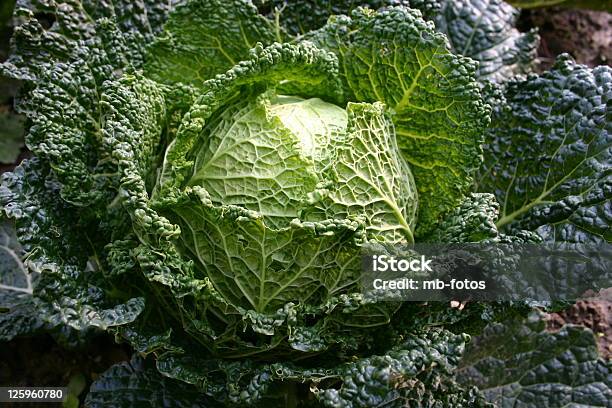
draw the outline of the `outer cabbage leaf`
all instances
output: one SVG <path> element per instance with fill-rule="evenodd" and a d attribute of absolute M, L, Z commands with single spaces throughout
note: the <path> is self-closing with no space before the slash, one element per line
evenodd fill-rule
<path fill-rule="evenodd" d="M 367 7 L 374 10 L 384 7 L 393 6 L 402 6 L 420 10 L 425 17 L 430 17 L 438 13 L 441 7 L 442 0 L 372 0 L 368 1 L 348 0 L 337 1 L 323 0 L 260 0 L 255 2 L 262 13 L 275 20 L 288 32 L 295 35 L 306 34 L 310 31 L 318 29 L 324 26 L 330 16 L 335 15 L 350 15 L 352 11 L 359 7 Z"/>
<path fill-rule="evenodd" d="M 99 377 L 91 386 L 85 402 L 85 407 L 92 408 L 116 408 L 162 406 L 172 408 L 189 408 L 204 407 L 211 408 L 219 405 L 208 399 L 196 388 L 182 382 L 165 377 L 158 372 L 154 364 L 134 354 L 130 362 L 117 363 Z"/>
<path fill-rule="evenodd" d="M 446 243 L 479 242 L 483 240 L 497 237 L 498 233 L 495 223 L 499 214 L 499 205 L 492 194 L 482 193 L 473 193 L 464 199 L 459 206 L 455 209 L 435 228 L 430 236 L 428 236 L 428 241 Z"/>
<path fill-rule="evenodd" d="M 37 158 L 4 175 L 0 193 L 0 203 L 5 214 L 16 220 L 17 234 L 27 253 L 27 269 L 42 274 L 29 305 L 31 316 L 38 316 L 46 329 L 75 330 L 103 329 L 132 322 L 144 308 L 144 299 L 134 294 L 135 280 L 121 278 L 112 282 L 106 279 L 106 253 L 104 248 L 113 234 L 120 236 L 130 229 L 125 217 L 111 203 L 118 190 L 116 157 L 98 155 L 103 143 L 116 141 L 111 136 L 102 134 L 103 113 L 102 104 L 103 83 L 140 64 L 143 45 L 158 32 L 173 1 L 162 4 L 148 1 L 111 2 L 66 0 L 61 2 L 47 1 L 22 1 L 18 3 L 16 18 L 18 22 L 12 42 L 13 54 L 0 68 L 3 74 L 24 81 L 24 89 L 16 107 L 29 117 L 31 124 L 27 138 L 28 145 Z M 146 151 L 146 161 L 153 160 L 152 146 L 141 142 L 140 149 Z M 127 264 L 114 270 L 130 268 Z"/>
<path fill-rule="evenodd" d="M 11 305 L 7 307 L 4 304 L 0 305 L 0 342 L 5 341 L 10 341 L 17 337 L 31 335 L 47 329 L 47 325 L 38 317 L 39 312 L 31 297 L 22 296 L 17 298 L 13 296 Z M 5 297 L 2 301 L 6 301 Z"/>
<path fill-rule="evenodd" d="M 612 71 L 607 66 L 590 69 L 576 64 L 567 57 L 561 57 L 550 72 L 509 83 L 505 91 L 505 98 L 496 107 L 492 124 L 487 133 L 485 149 L 485 162 L 477 185 L 478 191 L 492 191 L 502 205 L 502 216 L 497 222 L 498 228 L 523 229 L 537 232 L 545 241 L 559 241 L 583 243 L 611 242 L 612 238 L 610 223 L 612 219 L 612 145 L 610 109 Z"/>
<path fill-rule="evenodd" d="M 531 71 L 536 60 L 536 53 L 539 40 L 535 29 L 523 34 L 515 28 L 518 11 L 501 0 L 411 0 L 379 0 L 362 2 L 353 0 L 343 1 L 313 0 L 287 1 L 283 0 L 260 1 L 259 7 L 270 19 L 274 19 L 290 33 L 305 35 L 324 26 L 330 16 L 337 15 L 350 15 L 358 7 L 365 7 L 375 10 L 385 7 L 396 6 L 420 10 L 425 18 L 435 22 L 437 29 L 447 35 L 451 48 L 455 53 L 470 57 L 480 62 L 478 73 L 479 80 L 504 81 L 515 75 Z"/>
<path fill-rule="evenodd" d="M 454 52 L 472 58 L 480 63 L 477 74 L 480 81 L 487 80 L 495 82 L 502 82 L 516 75 L 530 72 L 536 60 L 536 55 L 539 39 L 536 28 L 526 33 L 520 33 L 515 27 L 519 12 L 511 6 L 501 0 L 446 0 L 443 8 L 434 19 L 437 29 L 446 34 Z"/>
<path fill-rule="evenodd" d="M 31 1 L 18 2 L 15 14 L 19 22 L 12 40 L 12 53 L 8 60 L 0 65 L 0 73 L 12 78 L 25 81 L 24 92 L 17 105 L 17 110 L 27 116 L 31 123 L 26 139 L 27 147 L 40 158 L 49 162 L 61 186 L 62 198 L 76 205 L 89 206 L 93 211 L 99 202 L 112 200 L 114 175 L 96 155 L 100 137 L 100 90 L 104 81 L 121 75 L 123 71 L 141 65 L 144 45 L 158 32 L 173 1 L 160 5 L 150 1 L 122 1 L 116 2 L 67 0 L 59 2 L 43 0 Z M 53 21 L 49 28 L 40 16 L 46 16 Z"/>
<path fill-rule="evenodd" d="M 97 63 L 104 66 L 109 59 L 122 65 L 128 62 L 136 66 L 141 65 L 144 46 L 158 34 L 169 12 L 179 0 L 169 0 L 161 3 L 154 0 L 118 0 L 113 1 L 81 0 L 18 0 L 15 9 L 15 16 L 18 23 L 11 41 L 11 55 L 2 68 L 2 72 L 17 79 L 32 81 L 37 79 L 56 63 L 68 62 L 82 55 L 82 46 L 100 45 L 100 41 L 107 43 L 114 39 L 105 34 L 103 26 L 100 31 L 100 23 L 104 21 L 113 21 L 118 27 L 124 52 L 106 56 L 102 53 L 98 55 Z"/>
<path fill-rule="evenodd" d="M 23 135 L 24 131 L 23 126 L 23 118 L 19 115 L 8 112 L 0 112 L 0 163 L 7 164 L 11 164 L 16 161 L 24 144 Z"/>
<path fill-rule="evenodd" d="M 126 160 L 130 160 L 132 167 L 145 176 L 143 181 L 148 184 L 150 189 L 153 182 L 150 175 L 159 160 L 161 153 L 160 143 L 164 138 L 169 111 L 166 105 L 166 90 L 161 88 L 157 83 L 144 78 L 139 74 L 125 75 L 119 80 L 106 82 L 102 88 L 100 104 L 101 117 L 105 125 L 99 130 L 101 137 L 100 143 L 101 147 L 98 157 L 100 162 L 105 164 L 109 171 L 119 172 L 117 176 L 117 181 L 126 174 L 121 173 L 121 163 Z"/>
<path fill-rule="evenodd" d="M 426 239 L 430 242 L 447 243 L 470 243 L 481 242 L 485 244 L 500 243 L 536 243 L 542 241 L 538 235 L 530 231 L 513 231 L 513 235 L 501 234 L 496 225 L 499 215 L 499 205 L 494 195 L 487 193 L 473 193 L 464 199 L 458 207 L 448 214 Z"/>
<path fill-rule="evenodd" d="M 96 265 L 95 256 L 90 245 L 100 237 L 90 235 L 92 230 L 73 207 L 59 198 L 59 183 L 52 177 L 48 168 L 35 159 L 23 162 L 13 173 L 3 173 L 0 189 L 0 198 L 4 213 L 15 220 L 17 235 L 27 255 L 25 260 L 28 270 L 40 274 L 33 289 L 34 296 L 23 309 L 29 308 L 29 319 L 36 318 L 38 327 L 44 324 L 47 329 L 65 327 L 85 331 L 95 328 L 103 329 L 133 321 L 144 308 L 144 299 L 138 297 L 118 299 L 109 299 L 103 278 L 91 272 L 101 265 Z M 15 311 L 19 312 L 19 307 L 14 307 Z"/>
<path fill-rule="evenodd" d="M 446 38 L 435 30 L 432 24 L 421 20 L 419 12 L 402 8 L 388 8 L 379 12 L 363 9 L 354 10 L 352 17 L 334 17 L 320 30 L 306 37 L 319 46 L 338 54 L 344 86 L 349 99 L 369 102 L 382 101 L 395 112 L 393 119 L 396 129 L 398 144 L 414 175 L 419 195 L 419 208 L 417 236 L 426 234 L 441 220 L 442 216 L 456 206 L 468 191 L 473 175 L 481 161 L 480 134 L 488 122 L 488 107 L 482 102 L 475 78 L 476 64 L 468 58 L 455 56 L 448 50 Z"/>
<path fill-rule="evenodd" d="M 10 221 L 1 221 L 0 226 L 0 341 L 8 341 L 19 335 L 26 335 L 34 333 L 43 327 L 44 323 L 39 318 L 32 298 L 33 284 L 36 276 L 30 273 L 23 264 L 22 260 L 24 252 L 16 237 L 14 226 Z"/>
<path fill-rule="evenodd" d="M 194 189 L 192 194 L 188 189 L 186 198 L 177 204 L 166 203 L 180 218 L 178 223 L 184 233 L 182 240 L 188 248 L 188 252 L 198 263 L 198 268 L 204 271 L 227 303 L 260 312 L 273 312 L 288 302 L 298 300 L 306 303 L 319 304 L 321 295 L 334 296 L 339 291 L 355 283 L 357 276 L 346 271 L 358 271 L 360 263 L 359 251 L 354 242 L 354 232 L 362 227 L 358 222 L 322 222 L 301 223 L 297 220 L 288 227 L 277 230 L 266 226 L 261 215 L 231 206 L 214 207 L 204 190 Z"/>
<path fill-rule="evenodd" d="M 341 366 L 336 373 L 344 380 L 340 389 L 317 390 L 319 399 L 328 407 L 362 408 L 377 406 L 456 406 L 489 407 L 475 388 L 463 388 L 454 381 L 453 372 L 463 350 L 465 337 L 444 332 L 432 331 L 421 337 L 411 336 L 405 343 L 381 356 L 375 356 Z"/>
<path fill-rule="evenodd" d="M 139 352 L 148 353 L 154 350 L 159 357 L 157 363 L 159 370 L 167 376 L 197 386 L 202 392 L 226 405 L 247 403 L 256 406 L 284 406 L 299 394 L 304 401 L 311 388 L 321 401 L 330 406 L 339 401 L 346 406 L 361 406 L 372 401 L 384 401 L 391 406 L 404 406 L 407 401 L 424 404 L 463 403 L 467 406 L 481 406 L 482 400 L 475 388 L 459 386 L 453 377 L 454 367 L 461 355 L 466 337 L 438 330 L 441 325 L 453 326 L 460 331 L 468 327 L 479 332 L 484 321 L 496 321 L 502 316 L 516 313 L 517 308 L 504 304 L 497 305 L 470 303 L 462 310 L 437 303 L 426 306 L 415 303 L 405 303 L 402 317 L 387 328 L 380 327 L 370 341 L 366 359 L 355 353 L 348 364 L 345 355 L 332 352 L 313 356 L 312 360 L 275 364 L 259 363 L 254 358 L 228 359 L 214 359 L 197 343 L 186 343 L 187 337 L 179 333 L 170 333 L 160 330 L 158 317 L 150 320 L 149 328 L 138 327 L 134 333 L 134 325 L 121 326 L 117 328 L 123 338 L 131 337 L 130 343 L 137 345 Z M 284 355 L 282 348 L 276 348 L 276 356 Z M 354 329 L 346 333 L 348 337 L 359 333 Z M 344 335 L 341 330 L 336 330 L 336 335 Z M 353 313 L 353 308 L 344 312 Z M 355 391 L 359 397 L 353 399 Z"/>
<path fill-rule="evenodd" d="M 342 294 L 318 305 L 302 303 L 288 303 L 274 312 L 261 313 L 228 303 L 213 286 L 210 279 L 195 273 L 192 262 L 184 259 L 172 246 L 161 245 L 156 248 L 138 247 L 136 255 L 139 264 L 150 283 L 158 286 L 156 292 L 164 308 L 164 320 L 174 319 L 184 337 L 176 336 L 166 345 L 157 341 L 165 335 L 166 325 L 162 330 L 155 324 L 146 323 L 118 333 L 140 349 L 159 348 L 172 350 L 186 341 L 190 342 L 189 350 L 196 350 L 204 345 L 213 356 L 231 358 L 248 356 L 259 357 L 270 355 L 299 355 L 304 357 L 311 353 L 322 352 L 329 348 L 353 350 L 363 347 L 371 347 L 372 335 L 388 323 L 398 306 L 390 302 L 378 304 L 376 298 L 366 298 L 360 294 Z"/>
<path fill-rule="evenodd" d="M 254 5 L 249 0 L 232 0 L 228 1 L 210 0 L 193 0 L 177 7 L 171 15 L 165 27 L 162 35 L 158 36 L 148 49 L 145 67 L 146 75 L 162 83 L 190 83 L 198 86 L 215 75 L 223 73 L 239 62 L 249 57 L 249 51 L 258 43 L 268 45 L 275 41 L 282 41 L 281 33 L 276 31 L 271 21 L 260 15 Z"/>
<path fill-rule="evenodd" d="M 474 387 L 462 387 L 454 380 L 453 371 L 464 348 L 465 336 L 452 334 L 445 331 L 433 330 L 429 332 L 407 335 L 401 343 L 384 354 L 361 358 L 349 363 L 330 365 L 326 368 L 306 368 L 290 363 L 258 364 L 248 361 L 220 361 L 199 359 L 191 353 L 169 353 L 162 355 L 158 361 L 158 367 L 162 373 L 195 385 L 211 396 L 224 388 L 231 391 L 223 404 L 247 404 L 257 406 L 286 406 L 287 390 L 309 386 L 311 394 L 320 404 L 315 406 L 361 408 L 376 406 L 457 406 L 490 407 Z"/>
<path fill-rule="evenodd" d="M 10 295 L 20 293 L 31 296 L 33 287 L 33 277 L 24 266 L 22 260 L 24 253 L 23 249 L 16 236 L 13 224 L 8 221 L 0 221 L 0 307 L 10 304 Z"/>
<path fill-rule="evenodd" d="M 457 379 L 464 385 L 477 386 L 489 401 L 502 408 L 518 406 L 527 407 L 608 407 L 612 398 L 612 362 L 603 360 L 598 354 L 597 347 L 593 334 L 590 330 L 579 326 L 567 325 L 557 332 L 549 332 L 545 330 L 545 321 L 533 314 L 528 320 L 515 320 L 504 323 L 493 323 L 486 327 L 482 335 L 476 338 L 468 345 L 459 367 Z"/>
<path fill-rule="evenodd" d="M 10 59 L 2 67 L 22 79 L 39 81 L 35 91 L 30 93 L 17 107 L 19 111 L 24 112 L 33 123 L 25 139 L 28 147 L 37 155 L 50 161 L 53 165 L 55 173 L 63 185 L 64 197 L 77 204 L 92 203 L 101 198 L 106 178 L 93 179 L 92 174 L 97 163 L 94 155 L 99 124 L 98 96 L 96 82 L 101 83 L 105 79 L 112 75 L 113 65 L 109 63 L 96 62 L 93 68 L 84 61 L 91 61 L 89 49 L 76 41 L 71 42 L 67 44 L 59 43 L 69 49 L 73 59 L 67 64 L 60 64 L 57 60 L 39 62 L 43 69 L 38 73 L 39 66 L 32 68 L 28 65 L 18 68 L 12 65 L 14 61 Z M 45 38 L 33 37 L 20 38 L 27 28 L 36 27 L 36 20 L 31 20 L 27 24 L 18 28 L 17 36 L 19 47 L 27 47 L 21 42 L 32 41 L 43 41 Z M 105 54 L 106 48 L 100 44 L 98 54 Z M 60 41 L 48 45 L 52 50 Z"/>

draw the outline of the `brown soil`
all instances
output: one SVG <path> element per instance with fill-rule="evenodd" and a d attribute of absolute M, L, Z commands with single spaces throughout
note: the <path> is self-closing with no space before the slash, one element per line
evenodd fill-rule
<path fill-rule="evenodd" d="M 612 288 L 604 291 L 595 298 L 579 301 L 568 309 L 558 313 L 554 313 L 550 314 L 547 326 L 549 330 L 555 331 L 560 329 L 565 323 L 581 325 L 589 328 L 594 332 L 598 345 L 599 352 L 603 358 L 608 359 L 612 358 Z"/>
<path fill-rule="evenodd" d="M 612 14 L 605 12 L 556 8 L 548 9 L 524 10 L 519 21 L 519 29 L 524 30 L 534 27 L 538 28 L 541 38 L 541 42 L 538 52 L 538 56 L 540 60 L 540 69 L 545 70 L 553 64 L 556 56 L 562 53 L 570 53 L 577 62 L 588 66 L 607 65 L 612 64 Z"/>

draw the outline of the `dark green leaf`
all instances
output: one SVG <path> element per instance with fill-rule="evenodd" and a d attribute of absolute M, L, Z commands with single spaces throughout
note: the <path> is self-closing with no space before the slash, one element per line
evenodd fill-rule
<path fill-rule="evenodd" d="M 248 58 L 250 49 L 261 43 L 268 45 L 275 41 L 282 41 L 280 34 L 276 32 L 271 22 L 259 14 L 251 2 L 247 0 L 196 0 L 177 7 L 168 20 L 163 32 L 148 49 L 145 67 L 146 75 L 162 83 L 187 83 L 199 85 L 218 74 L 223 73 L 239 62 Z"/>
<path fill-rule="evenodd" d="M 22 261 L 25 252 L 16 237 L 13 223 L 0 219 L 0 341 L 8 341 L 20 335 L 28 335 L 34 333 L 42 328 L 44 324 L 38 314 L 32 297 L 34 282 L 36 274 L 30 274 Z"/>
<path fill-rule="evenodd" d="M 520 407 L 530 408 L 595 407 L 609 407 L 612 400 L 612 361 L 605 361 L 599 357 L 596 343 L 592 331 L 583 327 L 570 325 L 564 326 L 559 332 L 549 332 L 545 330 L 545 323 L 538 315 L 533 315 L 525 321 L 515 320 L 505 323 L 492 323 L 486 328 L 481 336 L 475 338 L 468 346 L 459 367 L 458 380 L 463 384 L 478 387 L 490 402 L 501 408 Z"/>
<path fill-rule="evenodd" d="M 544 240 L 586 243 L 612 242 L 612 232 L 610 225 L 612 218 L 612 119 L 610 108 L 612 69 L 603 66 L 593 69 L 578 65 L 565 56 L 559 59 L 552 70 L 541 75 L 509 83 L 505 91 L 505 99 L 498 99 L 490 128 L 486 133 L 485 160 L 477 185 L 480 192 L 493 192 L 501 205 L 501 218 L 496 222 L 499 228 L 528 230 L 537 232 Z"/>
<path fill-rule="evenodd" d="M 207 400 L 197 388 L 185 383 L 162 376 L 156 369 L 154 364 L 135 355 L 130 362 L 124 362 L 114 365 L 92 384 L 85 402 L 85 407 L 90 408 L 145 408 L 154 407 L 177 408 L 211 408 L 221 406 Z"/>
<path fill-rule="evenodd" d="M 103 198 L 110 200 L 112 176 L 97 168 L 99 163 L 96 152 L 101 136 L 100 90 L 104 81 L 122 75 L 124 71 L 140 66 L 145 43 L 149 42 L 164 20 L 172 2 L 158 6 L 149 1 L 121 0 L 117 2 L 68 0 L 59 2 L 36 0 L 20 2 L 16 8 L 17 24 L 12 41 L 13 51 L 8 60 L 0 65 L 0 74 L 25 82 L 24 93 L 16 107 L 19 112 L 24 114 L 32 121 L 26 137 L 27 147 L 38 156 L 48 161 L 61 184 L 63 198 L 76 205 L 93 206 Z M 47 28 L 46 19 L 51 19 L 54 23 Z"/>
<path fill-rule="evenodd" d="M 350 0 L 278 0 L 259 0 L 255 2 L 263 13 L 271 19 L 278 20 L 281 26 L 290 33 L 295 35 L 304 34 L 323 27 L 331 15 L 351 15 L 351 12 L 359 7 L 365 7 L 375 10 L 383 7 L 394 6 L 402 6 L 420 10 L 428 18 L 438 13 L 443 0 L 372 0 L 368 1 Z"/>
<path fill-rule="evenodd" d="M 0 163 L 7 164 L 15 163 L 19 155 L 21 150 L 24 146 L 24 125 L 23 117 L 19 115 L 0 111 Z"/>
<path fill-rule="evenodd" d="M 446 0 L 443 8 L 434 19 L 437 28 L 446 34 L 455 53 L 470 57 L 479 62 L 478 73 L 479 80 L 489 80 L 495 82 L 503 82 L 518 74 L 530 72 L 536 60 L 536 54 L 539 38 L 535 29 L 525 33 L 520 33 L 515 27 L 520 12 L 501 0 Z"/>

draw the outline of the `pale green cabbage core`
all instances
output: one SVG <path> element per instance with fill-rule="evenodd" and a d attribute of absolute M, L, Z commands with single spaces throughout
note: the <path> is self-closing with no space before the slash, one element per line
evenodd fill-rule
<path fill-rule="evenodd" d="M 392 241 L 413 241 L 412 231 L 416 217 L 417 201 L 416 189 L 410 170 L 402 157 L 396 144 L 394 129 L 381 104 L 351 103 L 344 109 L 319 99 L 304 99 L 293 96 L 276 95 L 271 91 L 253 98 L 233 102 L 213 116 L 212 120 L 201 132 L 189 186 L 203 188 L 212 205 L 226 213 L 234 211 L 231 206 L 253 211 L 261 218 L 267 228 L 279 230 L 291 226 L 296 219 L 305 222 L 358 222 L 364 226 L 370 238 Z"/>
<path fill-rule="evenodd" d="M 317 98 L 308 99 L 306 100 L 298 97 L 281 95 L 274 99 L 270 108 L 270 113 L 278 117 L 286 128 L 290 130 L 301 141 L 301 148 L 304 153 L 316 160 L 319 147 L 327 145 L 332 135 L 345 132 L 348 122 L 348 116 L 346 110 Z"/>
<path fill-rule="evenodd" d="M 193 174 L 189 182 L 191 186 L 197 185 L 205 188 L 216 205 L 238 205 L 262 214 L 268 225 L 280 227 L 297 217 L 308 200 L 308 196 L 317 188 L 322 170 L 328 163 L 333 150 L 330 146 L 347 132 L 348 115 L 344 109 L 318 99 L 303 99 L 296 97 L 265 94 L 254 100 L 238 102 L 227 108 L 205 128 L 201 138 L 204 142 L 197 153 Z"/>

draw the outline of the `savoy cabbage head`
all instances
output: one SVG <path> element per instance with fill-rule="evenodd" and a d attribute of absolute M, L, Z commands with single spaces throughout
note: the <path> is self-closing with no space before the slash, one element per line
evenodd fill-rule
<path fill-rule="evenodd" d="M 136 1 L 38 0 L 18 2 L 12 55 L 0 68 L 2 74 L 25 82 L 17 108 L 28 117 L 27 145 L 35 156 L 3 176 L 0 196 L 3 214 L 14 221 L 33 293 L 0 307 L 0 340 L 20 334 L 8 328 L 16 322 L 29 331 L 47 330 L 70 342 L 85 341 L 90 333 L 106 330 L 141 354 L 129 365 L 116 365 L 92 387 L 88 406 L 126 406 L 140 391 L 157 389 L 156 398 L 176 405 L 225 406 L 489 406 L 476 381 L 456 378 L 455 372 L 468 339 L 488 322 L 528 312 L 529 305 L 471 303 L 463 311 L 443 303 L 389 302 L 364 293 L 360 286 L 361 254 L 367 244 L 411 244 L 421 242 L 610 242 L 612 168 L 609 106 L 611 69 L 588 69 L 562 57 L 549 74 L 513 77 L 532 70 L 537 34 L 521 34 L 512 27 L 517 12 L 500 1 L 387 1 L 366 3 L 313 1 L 252 3 L 247 0 Z M 50 28 L 38 19 L 53 15 Z M 487 2 L 482 20 L 474 15 Z M 610 394 L 609 384 L 596 390 Z"/>

